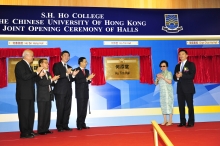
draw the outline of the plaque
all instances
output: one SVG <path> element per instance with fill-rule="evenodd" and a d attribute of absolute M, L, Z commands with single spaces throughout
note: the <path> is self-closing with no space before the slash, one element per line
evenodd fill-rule
<path fill-rule="evenodd" d="M 132 57 L 130 58 L 126 57 L 122 58 L 116 57 L 106 57 L 104 58 L 105 76 L 106 80 L 138 80 L 140 79 L 139 68 L 139 58 L 137 57 Z"/>
<path fill-rule="evenodd" d="M 15 72 L 14 72 L 16 64 L 21 60 L 23 59 L 21 58 L 9 58 L 8 61 L 8 83 L 15 83 L 16 81 L 15 76 Z M 37 70 L 38 66 L 38 61 L 41 59 L 39 58 L 34 58 L 34 60 L 32 64 L 31 65 L 32 68 L 34 72 Z"/>

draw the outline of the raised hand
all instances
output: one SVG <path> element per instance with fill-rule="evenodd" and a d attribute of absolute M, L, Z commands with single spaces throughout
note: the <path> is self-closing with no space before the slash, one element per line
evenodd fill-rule
<path fill-rule="evenodd" d="M 41 71 L 39 75 L 41 77 L 42 77 L 47 74 L 45 73 L 47 72 Z"/>
<path fill-rule="evenodd" d="M 95 74 L 93 73 L 91 74 L 87 77 L 88 80 L 92 80 L 90 79 L 94 78 Z"/>
<path fill-rule="evenodd" d="M 36 72 L 40 73 L 43 69 L 43 67 L 38 67 L 36 71 Z"/>
<path fill-rule="evenodd" d="M 68 68 L 66 73 L 69 74 L 71 74 L 72 70 L 72 68 Z"/>
<path fill-rule="evenodd" d="M 160 79 L 162 76 L 161 72 L 160 74 L 159 72 L 157 75 L 157 79 L 158 77 Z"/>
<path fill-rule="evenodd" d="M 78 74 L 79 70 L 73 70 L 72 73 L 73 76 L 76 76 Z"/>
<path fill-rule="evenodd" d="M 60 77 L 60 75 L 55 75 L 52 79 L 52 81 L 55 81 L 59 79 Z"/>

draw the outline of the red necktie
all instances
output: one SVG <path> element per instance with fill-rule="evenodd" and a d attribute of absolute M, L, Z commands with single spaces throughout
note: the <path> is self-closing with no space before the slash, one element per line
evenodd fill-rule
<path fill-rule="evenodd" d="M 85 69 L 82 69 L 82 71 L 85 77 L 86 73 L 85 75 Z"/>

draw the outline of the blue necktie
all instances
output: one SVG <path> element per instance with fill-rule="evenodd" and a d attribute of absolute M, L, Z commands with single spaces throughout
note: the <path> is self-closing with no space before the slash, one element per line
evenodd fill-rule
<path fill-rule="evenodd" d="M 180 72 L 182 72 L 184 66 L 183 62 L 181 63 Z"/>

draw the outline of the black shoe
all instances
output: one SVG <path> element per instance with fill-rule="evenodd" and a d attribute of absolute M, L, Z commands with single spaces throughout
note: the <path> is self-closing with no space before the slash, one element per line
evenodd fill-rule
<path fill-rule="evenodd" d="M 54 132 L 47 130 L 49 131 L 44 132 L 47 134 L 52 134 Z"/>
<path fill-rule="evenodd" d="M 48 133 L 44 132 L 40 132 L 37 134 L 42 135 L 46 135 Z"/>
<path fill-rule="evenodd" d="M 63 132 L 65 130 L 62 128 L 58 128 L 58 130 L 57 128 L 58 132 Z"/>
<path fill-rule="evenodd" d="M 85 127 L 82 127 L 82 129 L 89 129 L 91 128 L 87 126 L 83 126 Z"/>
<path fill-rule="evenodd" d="M 72 131 L 72 128 L 67 127 L 62 129 L 66 130 L 64 131 Z"/>
<path fill-rule="evenodd" d="M 188 128 L 194 127 L 194 125 L 193 124 L 189 124 L 185 127 Z"/>
<path fill-rule="evenodd" d="M 31 134 L 27 134 L 23 135 L 20 135 L 20 138 L 33 138 L 35 137 Z"/>
<path fill-rule="evenodd" d="M 180 124 L 176 126 L 180 127 L 187 126 L 185 125 L 187 124 L 180 123 Z"/>
<path fill-rule="evenodd" d="M 40 134 L 36 133 L 32 132 L 33 133 L 29 133 L 34 136 L 38 136 Z"/>
<path fill-rule="evenodd" d="M 82 127 L 78 127 L 77 130 L 82 130 Z"/>

